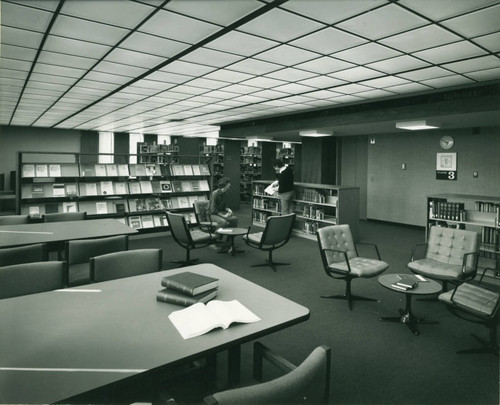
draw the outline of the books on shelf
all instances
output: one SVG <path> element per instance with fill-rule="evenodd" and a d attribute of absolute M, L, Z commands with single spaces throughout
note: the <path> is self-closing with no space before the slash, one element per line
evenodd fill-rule
<path fill-rule="evenodd" d="M 259 321 L 261 319 L 237 300 L 229 301 L 223 301 L 213 300 L 205 304 L 201 303 L 197 303 L 181 310 L 175 311 L 170 314 L 169 318 L 184 339 L 187 339 L 202 335 L 216 328 L 220 328 L 227 329 L 231 324 L 236 322 L 243 323 L 251 323 Z"/>
<path fill-rule="evenodd" d="M 129 226 L 135 229 L 139 229 L 142 228 L 142 224 L 141 217 L 139 216 L 132 216 L 128 218 Z"/>
<path fill-rule="evenodd" d="M 77 203 L 75 202 L 63 202 L 63 212 L 77 212 L 78 210 Z"/>
<path fill-rule="evenodd" d="M 145 228 L 153 228 L 154 226 L 153 218 L 152 215 L 144 215 L 141 217 L 142 223 L 142 227 Z"/>
<path fill-rule="evenodd" d="M 112 195 L 114 194 L 113 183 L 112 181 L 102 181 L 100 182 L 101 194 L 104 195 Z"/>
<path fill-rule="evenodd" d="M 81 193 L 84 195 L 90 196 L 94 196 L 98 195 L 97 190 L 97 184 L 95 183 L 86 183 L 84 184 L 85 188 L 85 193 Z"/>
<path fill-rule="evenodd" d="M 59 183 L 54 183 L 53 186 L 53 196 L 56 197 L 62 197 L 66 196 L 65 188 L 65 184 Z"/>
<path fill-rule="evenodd" d="M 193 296 L 218 287 L 218 279 L 200 274 L 187 271 L 184 272 L 163 277 L 161 281 L 162 286 Z"/>
<path fill-rule="evenodd" d="M 118 164 L 117 167 L 118 176 L 124 176 L 128 177 L 129 175 L 129 168 L 127 164 Z"/>
<path fill-rule="evenodd" d="M 130 194 L 141 194 L 141 187 L 139 182 L 137 181 L 133 181 L 135 182 L 129 182 L 129 186 Z"/>
<path fill-rule="evenodd" d="M 114 183 L 115 189 L 115 193 L 120 195 L 121 194 L 128 194 L 127 182 L 116 182 Z"/>
<path fill-rule="evenodd" d="M 164 181 L 160 181 L 161 192 L 164 193 L 171 193 L 172 191 L 172 186 L 170 182 L 171 181 L 165 180 Z"/>
<path fill-rule="evenodd" d="M 23 164 L 22 169 L 22 177 L 35 177 L 35 165 L 33 164 Z"/>
<path fill-rule="evenodd" d="M 116 164 L 108 164 L 104 167 L 106 167 L 106 172 L 107 176 L 118 176 L 118 169 Z"/>
<path fill-rule="evenodd" d="M 107 176 L 106 167 L 104 164 L 95 164 L 95 176 L 103 177 Z"/>
<path fill-rule="evenodd" d="M 75 184 L 66 184 L 65 187 L 66 196 L 71 197 L 77 196 L 77 185 Z"/>
<path fill-rule="evenodd" d="M 47 164 L 36 164 L 36 177 L 48 177 L 48 168 Z"/>
<path fill-rule="evenodd" d="M 50 164 L 49 167 L 49 177 L 61 177 L 61 165 L 59 164 Z"/>
<path fill-rule="evenodd" d="M 144 194 L 149 194 L 153 193 L 153 190 L 151 181 L 147 180 L 141 180 L 140 183 L 141 192 Z"/>
<path fill-rule="evenodd" d="M 100 215 L 109 213 L 108 212 L 107 202 L 97 202 L 95 203 L 96 207 L 96 214 Z"/>
<path fill-rule="evenodd" d="M 190 296 L 171 289 L 166 288 L 158 292 L 156 297 L 157 301 L 175 304 L 185 306 L 189 306 L 199 302 L 200 303 L 206 303 L 211 300 L 217 296 L 217 289 L 210 290 L 199 294 L 194 296 Z"/>

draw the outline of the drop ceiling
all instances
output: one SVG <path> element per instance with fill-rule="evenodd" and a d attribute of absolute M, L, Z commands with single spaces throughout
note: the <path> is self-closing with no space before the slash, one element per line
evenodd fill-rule
<path fill-rule="evenodd" d="M 0 125 L 7 125 L 170 135 L 196 134 L 203 136 L 229 124 L 409 96 L 500 81 L 500 0 L 285 0 L 270 1 L 248 0 L 65 0 L 3 0 L 1 4 Z M 500 106 L 492 106 L 490 111 L 475 114 L 442 116 L 458 125 L 461 116 L 469 126 L 498 124 Z M 376 125 L 348 123 L 340 126 L 347 135 L 395 127 L 393 121 Z M 292 141 L 298 134 L 288 130 L 281 136 Z"/>

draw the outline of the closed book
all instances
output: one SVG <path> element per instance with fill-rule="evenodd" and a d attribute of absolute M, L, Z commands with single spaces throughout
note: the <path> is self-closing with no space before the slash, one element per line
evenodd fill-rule
<path fill-rule="evenodd" d="M 162 286 L 193 296 L 218 287 L 218 279 L 196 273 L 186 271 L 184 272 L 169 276 L 163 277 L 161 281 Z"/>
<path fill-rule="evenodd" d="M 217 293 L 217 289 L 213 289 L 199 294 L 194 296 L 190 296 L 168 288 L 159 291 L 158 292 L 156 297 L 157 301 L 187 306 L 200 302 L 205 303 L 216 297 Z"/>
<path fill-rule="evenodd" d="M 416 287 L 418 283 L 417 278 L 413 275 L 407 275 L 402 274 L 398 275 L 400 278 L 395 284 L 399 286 L 404 288 L 409 289 Z"/>

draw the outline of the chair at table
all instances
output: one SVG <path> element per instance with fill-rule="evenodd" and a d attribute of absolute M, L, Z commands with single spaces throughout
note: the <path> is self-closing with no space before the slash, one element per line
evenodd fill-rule
<path fill-rule="evenodd" d="M 91 282 L 90 273 L 90 258 L 102 255 L 109 253 L 128 250 L 128 235 L 119 235 L 110 237 L 91 239 L 65 241 L 65 256 L 68 263 L 68 282 L 69 286 L 74 286 L 87 284 Z"/>
<path fill-rule="evenodd" d="M 339 295 L 322 296 L 322 298 L 347 299 L 350 310 L 352 310 L 352 300 L 377 301 L 376 299 L 359 296 L 351 293 L 351 283 L 353 279 L 360 278 L 370 278 L 375 277 L 387 270 L 389 266 L 386 262 L 382 261 L 376 244 L 363 242 L 354 242 L 350 228 L 347 224 L 329 226 L 318 229 L 317 236 L 320 252 L 325 273 L 331 278 L 344 280 L 346 284 L 345 294 Z M 358 253 L 357 245 L 365 245 L 373 247 L 378 259 L 364 257 L 360 257 Z"/>
<path fill-rule="evenodd" d="M 276 266 L 283 265 L 288 265 L 291 263 L 273 262 L 273 251 L 285 245 L 289 241 L 292 231 L 295 218 L 295 213 L 279 216 L 270 216 L 266 221 L 265 229 L 261 232 L 255 233 L 250 233 L 251 227 L 248 228 L 247 234 L 243 236 L 243 239 L 248 246 L 264 251 L 268 251 L 268 258 L 265 263 L 253 265 L 250 267 L 269 266 L 276 272 Z"/>
<path fill-rule="evenodd" d="M 458 354 L 473 353 L 491 353 L 497 356 L 499 355 L 499 347 L 497 338 L 498 311 L 500 300 L 500 294 L 497 292 L 483 286 L 466 282 L 458 285 L 452 290 L 442 293 L 438 297 L 439 301 L 444 302 L 452 313 L 457 316 L 468 321 L 485 325 L 489 330 L 489 341 L 483 339 L 474 334 L 471 335 L 480 342 L 483 347 L 456 351 Z"/>
<path fill-rule="evenodd" d="M 166 213 L 171 233 L 176 243 L 186 250 L 186 255 L 185 260 L 172 261 L 175 263 L 179 263 L 183 265 L 189 265 L 198 260 L 190 258 L 190 253 L 192 249 L 202 248 L 214 243 L 216 240 L 216 236 L 209 231 L 208 233 L 195 228 L 191 229 L 189 228 L 183 215 L 173 213 L 168 211 Z"/>
<path fill-rule="evenodd" d="M 50 291 L 66 287 L 67 285 L 67 271 L 66 263 L 61 261 L 48 261 L 44 262 L 37 262 L 18 264 L 4 267 L 0 267 L 0 299 L 9 298 L 18 296 Z"/>
<path fill-rule="evenodd" d="M 441 281 L 443 285 L 443 291 L 447 291 L 447 282 L 458 283 L 474 279 L 477 273 L 479 244 L 478 233 L 473 231 L 451 228 L 434 226 L 429 229 L 428 243 L 424 244 L 416 244 L 413 249 L 411 258 L 407 266 L 412 272 L 427 277 Z M 425 256 L 420 259 L 416 257 L 421 257 L 425 249 Z"/>
<path fill-rule="evenodd" d="M 137 249 L 110 253 L 90 258 L 90 277 L 93 282 L 100 282 L 150 273 L 158 271 L 162 268 L 162 249 Z"/>
<path fill-rule="evenodd" d="M 85 212 L 65 212 L 61 213 L 52 213 L 43 215 L 43 222 L 56 222 L 71 221 L 86 220 L 86 217 L 87 213 Z"/>
<path fill-rule="evenodd" d="M 7 215 L 5 216 L 0 216 L 0 226 L 6 225 L 10 225 L 27 224 L 29 221 L 29 216 L 27 215 Z"/>
<path fill-rule="evenodd" d="M 198 200 L 193 203 L 193 207 L 197 223 L 200 229 L 206 232 L 214 232 L 216 228 L 216 225 L 212 223 L 210 214 L 209 213 L 209 206 L 210 202 L 207 200 Z"/>
<path fill-rule="evenodd" d="M 4 248 L 0 249 L 0 266 L 8 266 L 18 264 L 34 262 L 40 262 L 48 260 L 48 249 L 46 243 L 35 244 L 10 248 Z"/>

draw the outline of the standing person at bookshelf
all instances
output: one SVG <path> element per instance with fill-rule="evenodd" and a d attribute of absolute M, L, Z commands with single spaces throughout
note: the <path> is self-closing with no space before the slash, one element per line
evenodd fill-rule
<path fill-rule="evenodd" d="M 273 188 L 277 191 L 280 199 L 281 207 L 281 211 L 282 215 L 284 215 L 292 213 L 292 201 L 294 197 L 294 177 L 292 169 L 287 165 L 283 163 L 280 159 L 276 159 L 273 163 L 273 167 L 276 173 L 277 180 L 272 183 Z"/>

